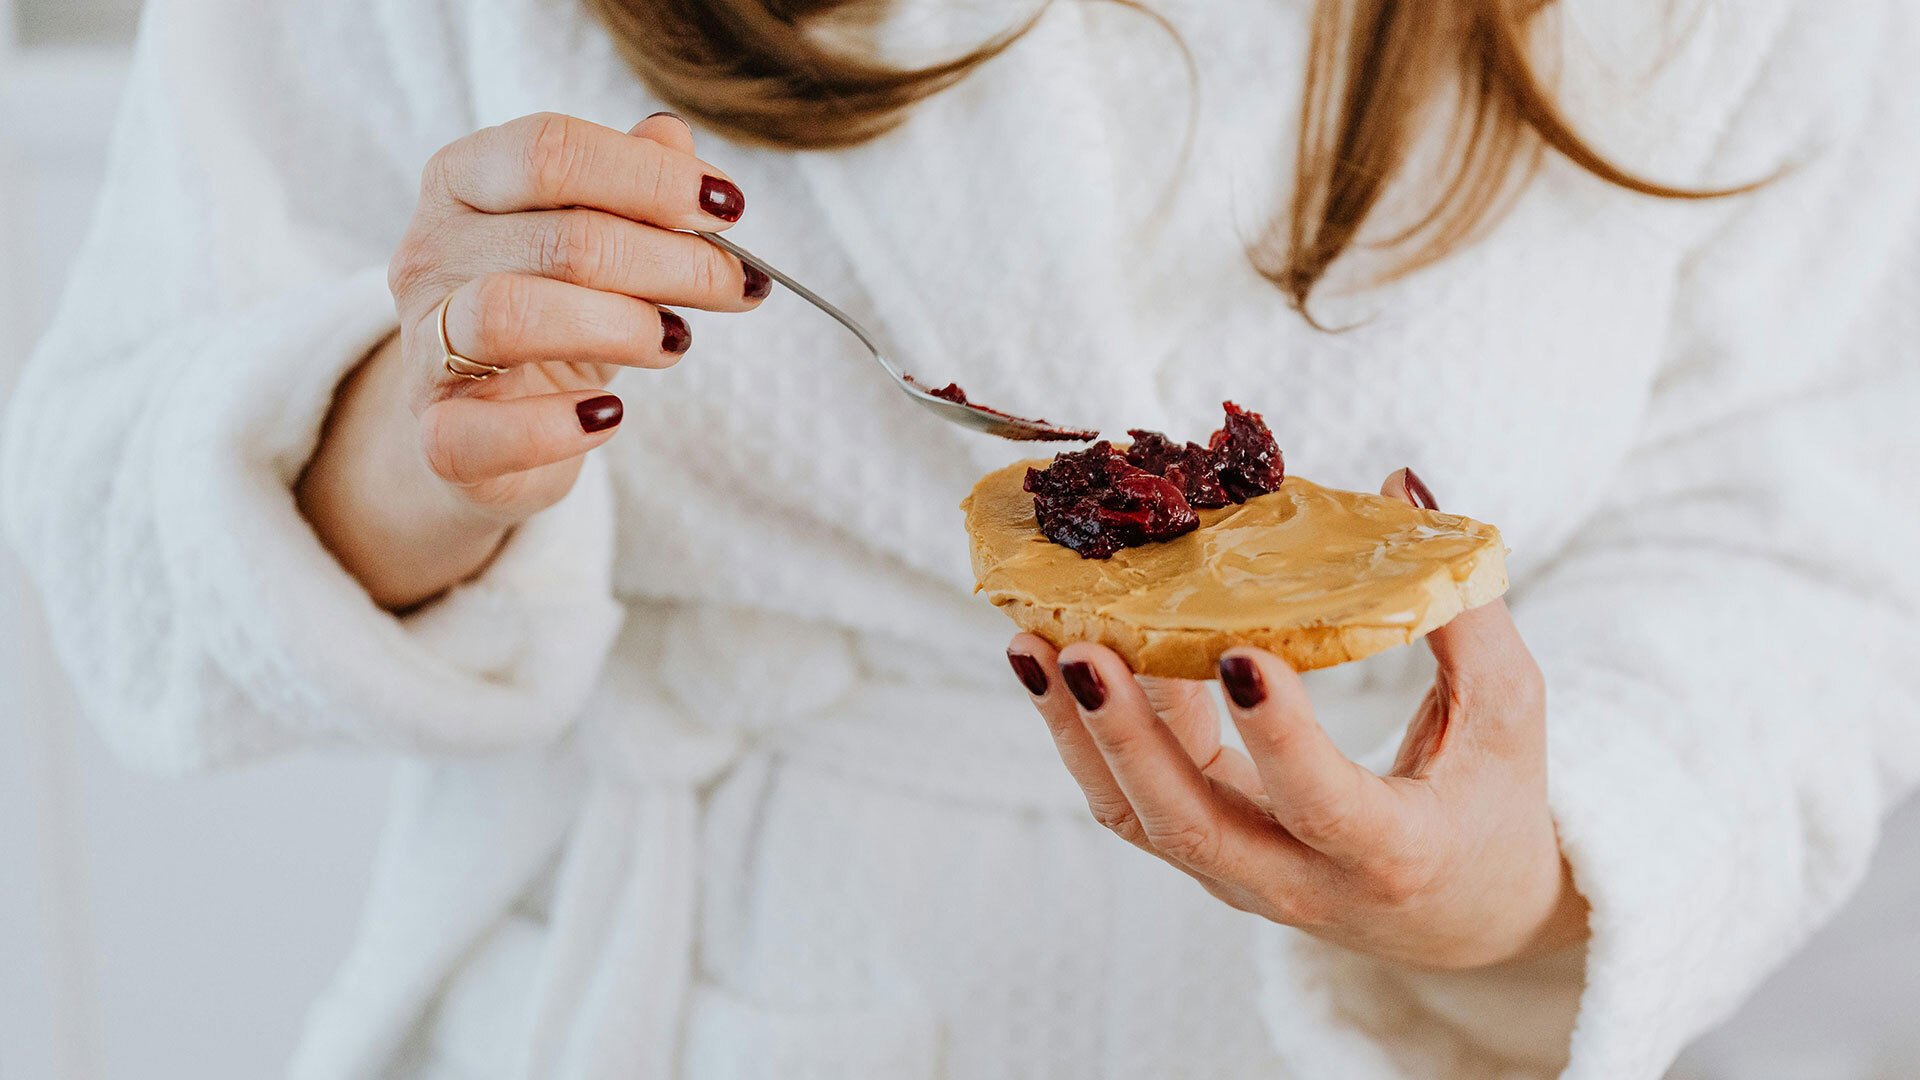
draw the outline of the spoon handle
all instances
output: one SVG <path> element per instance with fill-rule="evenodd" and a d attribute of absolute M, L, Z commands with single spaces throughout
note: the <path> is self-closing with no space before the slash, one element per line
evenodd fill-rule
<path fill-rule="evenodd" d="M 840 309 L 770 264 L 723 236 L 708 232 L 696 232 L 697 235 L 765 274 L 833 318 L 858 338 L 889 371 L 899 377 L 900 373 L 886 358 L 877 343 L 864 327 Z"/>

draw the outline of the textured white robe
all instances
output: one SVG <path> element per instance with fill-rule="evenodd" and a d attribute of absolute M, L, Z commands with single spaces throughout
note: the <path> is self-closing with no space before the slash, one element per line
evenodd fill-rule
<path fill-rule="evenodd" d="M 845 153 L 777 154 L 700 140 L 748 194 L 738 238 L 879 326 L 917 370 L 1015 410 L 1199 437 L 1229 396 L 1268 415 L 1297 473 L 1362 490 L 1413 463 L 1449 509 L 1498 523 L 1512 549 L 1513 608 L 1550 681 L 1551 805 L 1594 924 L 1588 948 L 1530 965 L 1437 976 L 1365 960 L 1232 911 L 1094 826 L 999 655 L 1011 627 L 972 595 L 956 503 L 977 475 L 1022 451 L 934 424 L 880 380 L 838 328 L 784 294 L 748 316 L 693 316 L 694 352 L 673 371 L 623 376 L 627 421 L 566 501 L 524 527 L 482 577 L 405 620 L 380 612 L 317 544 L 288 496 L 339 378 L 394 326 L 383 274 L 431 152 L 476 127 L 547 109 L 624 127 L 656 108 L 576 0 L 153 0 L 99 213 L 62 312 L 22 383 L 6 431 L 7 520 L 46 594 L 61 653 L 111 741 L 136 765 L 175 773 L 228 766 L 313 744 L 350 744 L 406 757 L 360 939 L 311 1017 L 292 1076 L 588 1079 L 623 1077 L 1652 1077 L 1838 906 L 1863 871 L 1882 812 L 1920 776 L 1915 377 L 1920 350 L 1920 24 L 1905 0 L 1567 3 L 1558 24 L 1559 83 L 1583 131 L 1653 177 L 1725 184 L 1796 166 L 1759 195 L 1690 205 L 1624 195 L 1552 159 L 1501 224 L 1475 246 L 1390 286 L 1350 288 L 1380 264 L 1364 252 L 1342 264 L 1318 314 L 1349 332 L 1311 331 L 1251 269 L 1242 248 L 1285 198 L 1306 28 L 1306 0 L 1186 0 L 1164 4 L 1200 65 L 1193 155 L 1178 158 L 1190 87 L 1167 37 L 1118 5 L 1057 3 L 1029 39 L 882 140 Z M 1431 667 L 1417 647 L 1313 677 L 1322 718 L 1356 754 L 1394 742 Z M 1020 9 L 917 0 L 893 27 L 902 48 L 964 43 Z"/>

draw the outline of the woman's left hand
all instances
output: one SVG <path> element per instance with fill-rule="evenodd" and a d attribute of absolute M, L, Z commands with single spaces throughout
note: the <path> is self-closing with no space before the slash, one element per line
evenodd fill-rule
<path fill-rule="evenodd" d="M 1435 681 L 1410 726 L 1391 775 L 1378 777 L 1344 756 L 1319 725 L 1300 677 L 1270 653 L 1233 649 L 1220 662 L 1230 712 L 1248 753 L 1220 745 L 1218 714 L 1203 684 L 1134 676 L 1123 659 L 1105 647 L 1080 642 L 1058 652 L 1035 634 L 1017 635 L 1008 652 L 1044 719 L 1097 820 L 1126 840 L 1190 875 L 1217 898 L 1240 909 L 1384 959 L 1430 968 L 1471 968 L 1555 949 L 1585 939 L 1587 910 L 1560 852 L 1546 797 L 1544 688 L 1542 676 L 1500 600 L 1461 614 L 1427 638 L 1439 666 Z M 1404 473 L 1395 473 L 1382 493 L 1406 498 Z"/>

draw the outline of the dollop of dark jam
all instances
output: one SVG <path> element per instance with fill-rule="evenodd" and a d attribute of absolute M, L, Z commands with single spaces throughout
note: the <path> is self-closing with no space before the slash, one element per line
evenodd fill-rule
<path fill-rule="evenodd" d="M 1175 482 L 1133 465 L 1104 439 L 1083 451 L 1059 454 L 1045 470 L 1030 469 L 1023 487 L 1035 497 L 1036 515 L 1046 536 L 1088 558 L 1107 558 L 1120 548 L 1171 539 L 1197 528 L 1199 519 Z"/>
<path fill-rule="evenodd" d="M 1125 454 L 1129 463 L 1167 479 L 1179 486 L 1188 503 L 1196 509 L 1212 509 L 1226 506 L 1231 500 L 1218 475 L 1219 465 L 1208 449 L 1196 443 L 1176 444 L 1159 432 L 1135 429 L 1128 432 L 1134 441 Z"/>
<path fill-rule="evenodd" d="M 1270 431 L 1259 414 L 1242 409 L 1230 401 L 1223 404 L 1226 415 L 1224 427 L 1212 434 L 1209 443 L 1209 451 L 1216 465 L 1216 476 L 1230 499 L 1236 503 L 1277 490 L 1284 479 L 1282 456 Z"/>
<path fill-rule="evenodd" d="M 1282 456 L 1261 416 L 1227 401 L 1225 425 L 1211 436 L 1207 445 L 1176 443 L 1159 432 L 1132 430 L 1133 444 L 1123 452 L 1104 440 L 1083 451 L 1061 453 L 1044 469 L 1029 469 L 1022 487 L 1034 496 L 1036 517 L 1043 535 L 1087 558 L 1109 558 L 1119 549 L 1172 539 L 1198 528 L 1196 509 L 1218 508 L 1277 490 L 1285 477 Z"/>
<path fill-rule="evenodd" d="M 964 391 L 957 383 L 950 383 L 944 387 L 926 391 L 932 396 L 963 405 L 970 404 Z"/>

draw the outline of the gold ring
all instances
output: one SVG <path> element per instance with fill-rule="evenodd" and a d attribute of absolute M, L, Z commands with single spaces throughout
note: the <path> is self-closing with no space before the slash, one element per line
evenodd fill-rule
<path fill-rule="evenodd" d="M 443 350 L 443 360 L 446 370 L 451 374 L 461 378 L 477 381 L 504 373 L 509 369 L 476 361 L 456 353 L 450 345 L 447 327 L 447 315 L 452 297 L 451 293 L 438 308 L 438 326 L 439 340 Z"/>

